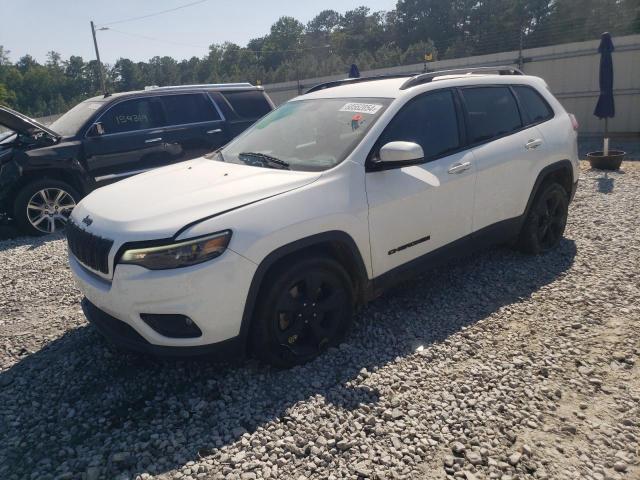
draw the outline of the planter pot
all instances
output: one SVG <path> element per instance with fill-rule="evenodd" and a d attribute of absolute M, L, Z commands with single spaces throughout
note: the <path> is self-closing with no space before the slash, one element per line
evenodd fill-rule
<path fill-rule="evenodd" d="M 615 170 L 619 169 L 626 154 L 626 152 L 618 150 L 609 150 L 609 154 L 605 156 L 603 151 L 591 152 L 587 153 L 587 158 L 590 163 L 592 168 L 606 170 Z"/>

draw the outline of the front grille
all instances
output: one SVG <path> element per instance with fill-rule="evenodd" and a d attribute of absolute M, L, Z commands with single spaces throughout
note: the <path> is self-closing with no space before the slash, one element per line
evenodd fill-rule
<path fill-rule="evenodd" d="M 107 274 L 109 273 L 109 266 L 108 257 L 113 244 L 113 241 L 92 234 L 80 228 L 73 222 L 69 221 L 65 228 L 69 249 L 80 262 L 91 269 Z"/>

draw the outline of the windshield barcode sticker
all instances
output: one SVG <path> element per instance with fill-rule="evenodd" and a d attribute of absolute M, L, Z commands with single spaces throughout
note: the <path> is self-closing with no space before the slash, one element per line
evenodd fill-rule
<path fill-rule="evenodd" d="M 356 103 L 347 103 L 338 111 L 347 112 L 372 114 L 374 114 L 382 108 L 382 105 L 378 104 Z"/>

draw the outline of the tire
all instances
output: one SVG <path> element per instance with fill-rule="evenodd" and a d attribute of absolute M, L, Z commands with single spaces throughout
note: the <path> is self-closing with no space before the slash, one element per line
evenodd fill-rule
<path fill-rule="evenodd" d="M 76 190 L 67 183 L 53 179 L 45 179 L 35 181 L 26 185 L 18 192 L 14 205 L 14 219 L 22 232 L 28 235 L 41 236 L 63 229 L 68 217 L 76 203 L 80 200 L 80 196 Z"/>
<path fill-rule="evenodd" d="M 354 312 L 354 291 L 352 282 L 346 270 L 336 261 L 327 257 L 300 257 L 295 260 L 287 262 L 265 278 L 251 325 L 250 342 L 251 351 L 259 360 L 277 367 L 286 368 L 305 363 L 311 360 L 328 348 L 339 344 L 351 324 Z"/>
<path fill-rule="evenodd" d="M 569 199 L 566 191 L 558 182 L 550 181 L 543 184 L 538 191 L 521 231 L 518 244 L 521 251 L 532 254 L 542 254 L 554 249 L 559 243 L 563 236 L 567 220 Z"/>

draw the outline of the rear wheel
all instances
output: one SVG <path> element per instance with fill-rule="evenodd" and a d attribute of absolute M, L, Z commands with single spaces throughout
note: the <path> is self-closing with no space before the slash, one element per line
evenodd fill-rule
<path fill-rule="evenodd" d="M 49 234 L 63 229 L 72 211 L 80 197 L 78 193 L 69 185 L 62 181 L 45 179 L 33 182 L 22 188 L 16 197 L 14 208 L 14 218 L 22 231 L 27 234 L 39 236 Z"/>
<path fill-rule="evenodd" d="M 566 225 L 568 213 L 568 195 L 565 189 L 559 184 L 555 182 L 550 182 L 542 185 L 535 198 L 520 235 L 519 244 L 521 251 L 534 254 L 545 253 L 557 246 L 562 238 Z"/>
<path fill-rule="evenodd" d="M 354 294 L 350 277 L 339 263 L 330 258 L 315 257 L 300 260 L 280 268 L 265 279 L 264 286 L 252 323 L 251 341 L 253 353 L 263 361 L 279 367 L 289 367 L 308 362 L 326 349 L 339 343 L 342 339 L 351 322 L 354 311 Z"/>

